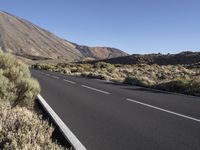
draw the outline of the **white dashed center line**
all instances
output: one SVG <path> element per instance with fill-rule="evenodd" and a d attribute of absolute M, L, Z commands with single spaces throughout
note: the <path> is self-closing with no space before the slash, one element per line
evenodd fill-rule
<path fill-rule="evenodd" d="M 85 85 L 81 85 L 82 87 L 90 89 L 104 94 L 109 94 L 111 93 L 101 90 L 91 87 Z"/>
<path fill-rule="evenodd" d="M 64 81 L 72 84 L 76 84 L 74 83 L 76 82 L 68 80 L 64 79 L 63 80 Z"/>
<path fill-rule="evenodd" d="M 59 79 L 59 77 L 55 76 L 52 75 L 51 77 L 56 78 L 54 79 Z"/>
<path fill-rule="evenodd" d="M 195 121 L 200 123 L 200 120 L 192 117 L 188 116 L 178 113 L 168 110 L 158 107 L 148 104 L 137 101 L 127 98 L 126 100 L 136 103 L 141 105 L 155 109 L 161 111 L 175 115 L 180 117 Z"/>

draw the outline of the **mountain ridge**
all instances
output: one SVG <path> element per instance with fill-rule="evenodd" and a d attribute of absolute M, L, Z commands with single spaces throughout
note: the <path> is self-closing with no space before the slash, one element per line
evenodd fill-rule
<path fill-rule="evenodd" d="M 120 50 L 115 48 L 105 47 L 91 47 L 74 43 L 67 40 L 59 37 L 53 33 L 34 24 L 27 20 L 13 15 L 9 13 L 4 11 L 0 11 L 0 48 L 4 51 L 9 52 L 18 56 L 28 58 L 26 59 L 35 60 L 58 59 L 65 59 L 71 61 L 75 61 L 87 59 L 95 60 L 98 59 L 104 59 L 122 56 L 127 56 L 128 54 Z"/>
<path fill-rule="evenodd" d="M 175 54 L 140 54 L 136 54 L 114 58 L 107 59 L 101 60 L 100 61 L 102 61 L 113 64 L 133 65 L 136 64 L 146 64 L 153 65 L 151 64 L 166 65 L 182 65 L 199 63 L 200 61 L 200 52 L 185 51 Z M 91 63 L 95 63 L 99 61 L 98 60 L 94 61 L 87 62 Z M 86 61 L 85 63 L 87 63 Z"/>

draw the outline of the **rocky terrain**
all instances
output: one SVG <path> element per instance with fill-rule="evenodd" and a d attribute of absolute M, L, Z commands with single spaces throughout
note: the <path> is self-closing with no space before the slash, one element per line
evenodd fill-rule
<path fill-rule="evenodd" d="M 39 27 L 24 19 L 17 17 L 6 12 L 0 11 L 0 48 L 4 51 L 9 52 L 18 56 L 24 58 L 31 60 L 35 60 L 58 59 L 63 59 L 71 61 L 85 60 L 89 60 L 104 59 L 122 56 L 126 56 L 127 54 L 120 50 L 114 48 L 102 47 L 94 47 L 82 46 L 71 42 L 61 38 L 46 30 Z"/>

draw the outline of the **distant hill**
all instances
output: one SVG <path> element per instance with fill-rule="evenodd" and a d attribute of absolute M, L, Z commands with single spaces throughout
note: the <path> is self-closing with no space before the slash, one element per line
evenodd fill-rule
<path fill-rule="evenodd" d="M 144 55 L 136 54 L 128 56 L 121 57 L 108 59 L 104 60 L 100 60 L 105 62 L 113 64 L 126 64 L 124 65 L 133 64 L 152 64 L 165 65 L 169 65 L 186 64 L 191 64 L 200 62 L 200 52 L 195 52 L 185 51 L 187 52 L 183 52 L 176 54 L 169 54 L 165 55 L 161 54 L 148 54 Z M 98 61 L 92 61 L 89 63 L 94 63 Z"/>
<path fill-rule="evenodd" d="M 39 27 L 24 19 L 17 17 L 6 12 L 0 12 L 0 48 L 4 51 L 12 53 L 20 57 L 23 57 L 27 59 L 34 60 L 57 59 L 66 59 L 70 61 L 85 60 L 104 59 L 122 56 L 127 56 L 128 54 L 120 50 L 114 48 L 104 47 L 94 47 L 82 46 L 63 39 L 46 30 Z"/>

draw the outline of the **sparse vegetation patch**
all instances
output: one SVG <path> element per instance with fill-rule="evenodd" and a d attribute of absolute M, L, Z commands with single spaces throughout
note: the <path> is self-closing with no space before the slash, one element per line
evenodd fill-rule
<path fill-rule="evenodd" d="M 147 87 L 159 89 L 187 94 L 193 95 L 200 96 L 200 70 L 199 63 L 194 64 L 190 65 L 164 65 L 150 64 L 152 65 L 144 64 L 125 65 L 121 64 L 111 64 L 104 62 L 97 62 L 92 64 L 82 63 L 55 63 L 50 64 L 40 63 L 33 65 L 34 68 L 47 70 L 51 71 L 60 72 L 65 74 L 78 76 L 82 76 L 90 78 L 95 78 L 120 82 L 123 82 L 127 84 Z"/>

